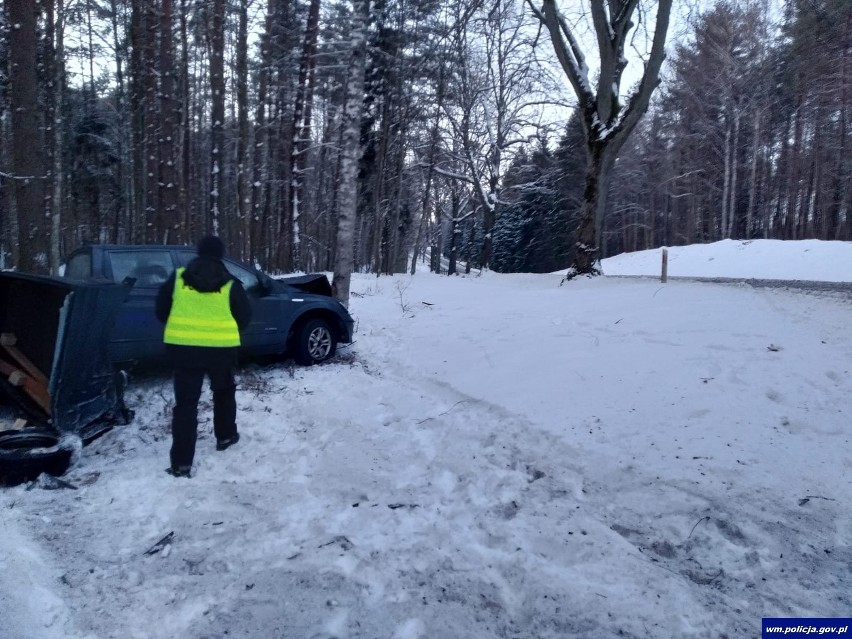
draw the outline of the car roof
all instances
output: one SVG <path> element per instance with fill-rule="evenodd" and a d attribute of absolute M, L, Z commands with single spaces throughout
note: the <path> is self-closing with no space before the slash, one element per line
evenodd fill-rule
<path fill-rule="evenodd" d="M 122 249 L 143 250 L 184 250 L 188 249 L 193 250 L 197 248 L 193 245 L 172 245 L 150 244 L 88 244 L 78 248 L 74 251 L 93 249 L 106 250 Z"/>

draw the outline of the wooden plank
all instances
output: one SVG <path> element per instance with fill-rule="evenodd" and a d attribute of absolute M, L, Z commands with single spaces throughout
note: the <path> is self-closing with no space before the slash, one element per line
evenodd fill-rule
<path fill-rule="evenodd" d="M 13 430 L 20 430 L 27 426 L 28 421 L 26 419 L 18 418 L 13 423 L 9 423 L 4 421 L 0 421 L 0 430 L 4 431 Z"/>
<path fill-rule="evenodd" d="M 19 387 L 49 416 L 51 413 L 51 399 L 46 387 L 23 372 L 17 369 L 5 361 L 0 358 L 0 372 L 7 377 L 9 382 L 12 386 Z"/>
<path fill-rule="evenodd" d="M 27 356 L 22 353 L 16 346 L 17 340 L 16 336 L 12 333 L 3 333 L 0 337 L 0 345 L 17 363 L 22 368 L 35 380 L 47 387 L 48 385 L 48 377 L 37 368 Z"/>
<path fill-rule="evenodd" d="M 3 359 L 0 359 L 0 373 L 7 377 L 8 377 L 17 370 L 17 369 Z"/>

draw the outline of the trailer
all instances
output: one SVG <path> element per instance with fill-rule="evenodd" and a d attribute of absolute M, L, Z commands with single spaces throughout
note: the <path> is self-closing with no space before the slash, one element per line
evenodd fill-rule
<path fill-rule="evenodd" d="M 124 374 L 114 369 L 108 355 L 107 342 L 116 314 L 127 294 L 127 287 L 106 281 L 86 281 L 13 272 L 0 272 L 0 401 L 4 406 L 3 414 L 15 417 L 11 424 L 4 422 L 0 436 L 0 465 L 21 456 L 34 457 L 27 450 L 28 435 L 43 450 L 50 432 L 58 439 L 73 433 L 86 443 L 118 424 L 127 424 L 133 416 L 123 402 Z M 13 427 L 25 423 L 29 427 L 22 430 Z"/>

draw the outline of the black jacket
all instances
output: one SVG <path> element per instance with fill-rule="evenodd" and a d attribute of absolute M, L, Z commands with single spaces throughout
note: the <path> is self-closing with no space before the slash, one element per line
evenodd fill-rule
<path fill-rule="evenodd" d="M 229 300 L 231 313 L 241 331 L 245 329 L 250 321 L 252 312 L 249 300 L 242 283 L 229 273 L 221 260 L 202 257 L 197 257 L 189 263 L 183 273 L 183 282 L 200 292 L 215 292 L 220 290 L 228 281 L 232 281 Z M 235 361 L 237 348 L 232 346 L 227 348 L 166 344 L 167 352 L 174 364 L 192 367 L 202 367 Z M 171 312 L 176 273 L 172 273 L 168 279 L 161 285 L 158 291 L 155 311 L 158 319 L 165 324 Z"/>

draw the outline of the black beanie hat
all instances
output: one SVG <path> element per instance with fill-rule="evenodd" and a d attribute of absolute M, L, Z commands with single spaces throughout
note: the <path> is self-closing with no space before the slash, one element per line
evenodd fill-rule
<path fill-rule="evenodd" d="M 210 235 L 203 238 L 197 243 L 197 252 L 200 258 L 201 257 L 216 259 L 223 259 L 225 252 L 225 248 L 221 239 L 215 236 Z"/>

